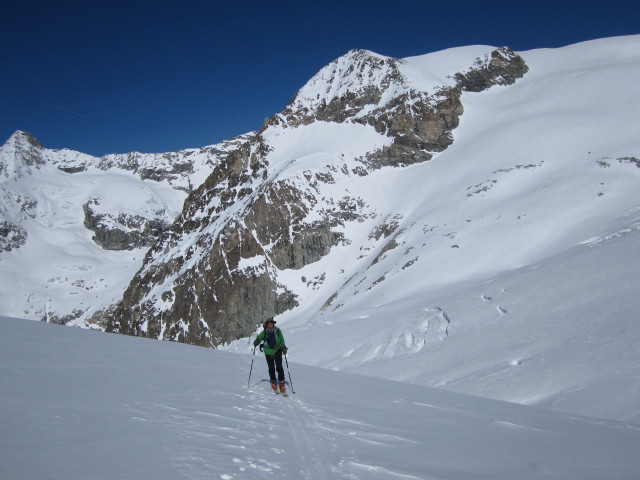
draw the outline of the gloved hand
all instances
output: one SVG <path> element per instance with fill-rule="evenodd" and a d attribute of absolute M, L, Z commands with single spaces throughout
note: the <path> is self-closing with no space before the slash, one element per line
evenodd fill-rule
<path fill-rule="evenodd" d="M 258 346 L 259 342 L 260 343 L 258 339 L 256 338 L 253 343 L 254 346 Z"/>
<path fill-rule="evenodd" d="M 288 348 L 286 346 L 282 346 L 281 348 L 281 352 L 285 355 L 287 354 Z"/>

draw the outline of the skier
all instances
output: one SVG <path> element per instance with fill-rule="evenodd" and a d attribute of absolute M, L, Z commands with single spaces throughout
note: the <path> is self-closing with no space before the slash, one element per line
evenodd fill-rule
<path fill-rule="evenodd" d="M 278 382 L 280 392 L 285 394 L 286 390 L 285 385 L 285 377 L 282 362 L 282 355 L 287 353 L 287 349 L 283 335 L 281 330 L 275 326 L 276 322 L 273 318 L 269 318 L 263 323 L 264 330 L 259 333 L 253 343 L 254 346 L 258 346 L 262 341 L 261 349 L 265 354 L 268 367 L 270 380 L 274 393 L 278 393 Z"/>

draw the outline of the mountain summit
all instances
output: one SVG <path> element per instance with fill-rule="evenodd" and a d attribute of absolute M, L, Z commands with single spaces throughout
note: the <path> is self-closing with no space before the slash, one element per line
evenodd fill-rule
<path fill-rule="evenodd" d="M 498 83 L 511 83 L 528 71 L 523 59 L 507 48 L 492 50 L 486 47 L 483 58 L 467 51 L 468 67 L 442 77 L 441 82 L 428 85 L 411 80 L 416 68 L 411 61 L 387 58 L 360 50 L 352 50 L 320 71 L 299 91 L 284 111 L 268 120 L 258 133 L 214 168 L 207 180 L 189 196 L 177 221 L 152 248 L 108 323 L 107 331 L 175 340 L 212 347 L 251 334 L 262 319 L 299 306 L 302 299 L 282 277 L 288 271 L 299 271 L 322 260 L 333 264 L 331 253 L 349 245 L 361 245 L 390 236 L 399 226 L 400 215 L 373 206 L 368 198 L 377 180 L 371 173 L 426 161 L 449 146 L 463 110 L 460 98 L 466 83 L 487 88 Z M 353 233 L 364 223 L 369 224 L 370 232 Z M 337 292 L 327 292 L 326 309 Z M 376 263 L 376 255 L 370 255 L 369 262 Z"/>

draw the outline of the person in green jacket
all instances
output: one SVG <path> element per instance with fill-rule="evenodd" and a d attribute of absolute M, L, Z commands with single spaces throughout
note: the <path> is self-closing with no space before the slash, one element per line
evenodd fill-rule
<path fill-rule="evenodd" d="M 262 341 L 261 350 L 265 353 L 272 389 L 277 393 L 279 382 L 279 388 L 280 392 L 285 393 L 285 377 L 282 362 L 282 355 L 287 353 L 284 337 L 281 330 L 275 326 L 276 322 L 273 318 L 268 318 L 263 325 L 264 329 L 257 336 L 253 343 L 254 346 L 258 346 Z"/>

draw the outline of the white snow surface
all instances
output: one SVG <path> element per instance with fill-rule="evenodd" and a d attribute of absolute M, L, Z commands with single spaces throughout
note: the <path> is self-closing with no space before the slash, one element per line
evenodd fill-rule
<path fill-rule="evenodd" d="M 0 476 L 11 480 L 56 479 L 247 479 L 381 479 L 558 479 L 594 480 L 637 479 L 640 475 L 640 425 L 563 414 L 525 406 L 468 396 L 426 387 L 321 369 L 290 362 L 288 370 L 294 391 L 286 398 L 274 395 L 265 379 L 266 362 L 261 354 L 251 356 L 21 320 L 2 318 L 0 322 L 0 353 L 3 394 L 0 398 Z"/>
<path fill-rule="evenodd" d="M 276 317 L 290 348 L 288 357 L 297 394 L 281 399 L 266 391 L 264 359 L 256 353 L 251 386 L 247 388 L 252 338 L 238 340 L 216 351 L 11 320 L 0 321 L 3 388 L 0 471 L 2 478 L 317 478 L 374 479 L 555 478 L 640 479 L 640 324 L 638 320 L 640 261 L 640 35 L 591 41 L 563 48 L 519 52 L 531 70 L 513 85 L 462 95 L 464 111 L 452 145 L 429 162 L 404 168 L 384 168 L 361 177 L 341 167 L 390 140 L 364 125 L 316 123 L 296 128 L 269 127 L 263 137 L 273 149 L 268 157 L 271 179 L 296 182 L 329 169 L 338 181 L 321 187 L 325 199 L 361 198 L 366 219 L 346 223 L 342 233 L 351 241 L 335 247 L 328 256 L 301 269 L 276 272 L 278 281 L 299 296 L 300 307 Z M 24 318 L 24 295 L 73 306 L 76 298 L 102 307 L 122 292 L 142 260 L 143 251 L 105 253 L 90 244 L 90 233 L 79 228 L 82 218 L 63 218 L 69 191 L 51 175 L 49 200 L 52 214 L 38 219 L 41 229 L 28 232 L 66 254 L 64 262 L 32 247 L 1 254 L 1 315 Z M 398 67 L 410 85 L 423 90 L 440 84 L 469 59 L 488 54 L 492 47 L 475 46 L 406 59 Z M 324 90 L 319 80 L 331 78 L 321 71 L 298 96 L 302 108 Z M 63 290 L 61 278 L 78 274 L 78 292 Z M 165 199 L 163 192 L 140 189 L 140 198 Z M 48 286 L 35 281 L 37 271 L 51 271 Z M 114 291 L 90 290 L 103 277 Z M 380 224 L 395 225 L 390 237 L 378 235 Z M 329 91 L 338 94 L 356 84 L 344 81 Z M 240 267 L 259 265 L 261 259 L 247 259 Z M 112 177 L 104 177 L 101 186 L 108 191 Z M 55 218 L 58 231 L 45 228 Z M 90 188 L 91 171 L 82 174 Z"/>

